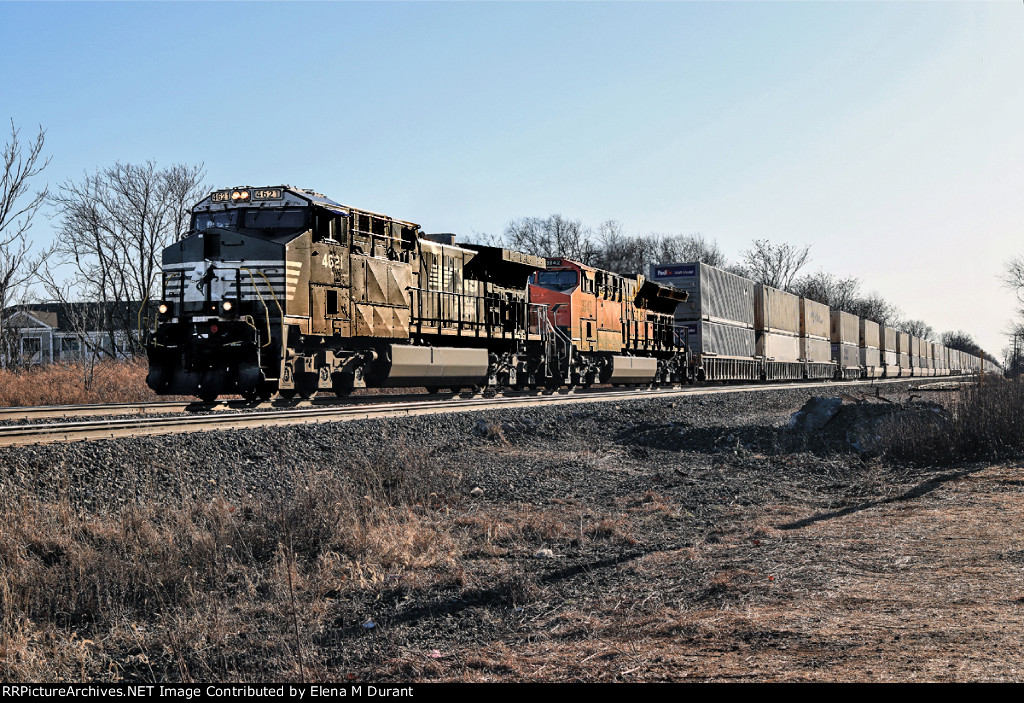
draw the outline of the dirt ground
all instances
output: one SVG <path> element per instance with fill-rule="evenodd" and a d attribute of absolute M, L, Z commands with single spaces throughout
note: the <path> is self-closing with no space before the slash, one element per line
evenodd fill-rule
<path fill-rule="evenodd" d="M 887 497 L 839 509 L 808 509 L 802 505 L 771 504 L 736 516 L 721 539 L 678 550 L 623 550 L 606 563 L 596 562 L 566 576 L 587 581 L 593 588 L 588 596 L 562 600 L 552 578 L 538 601 L 522 608 L 511 635 L 449 650 L 445 657 L 466 666 L 439 667 L 439 676 L 456 674 L 472 680 L 545 680 L 614 681 L 733 680 L 768 681 L 1019 681 L 1024 679 L 1024 551 L 1018 527 L 1024 517 L 1024 483 L 1020 466 L 980 466 L 939 475 Z M 695 569 L 711 575 L 708 588 L 694 593 L 692 579 Z"/>

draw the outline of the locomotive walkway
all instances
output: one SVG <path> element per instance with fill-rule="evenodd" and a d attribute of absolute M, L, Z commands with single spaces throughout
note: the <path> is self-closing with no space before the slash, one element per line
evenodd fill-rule
<path fill-rule="evenodd" d="M 801 388 L 843 388 L 843 381 L 758 384 L 714 387 L 692 387 L 680 386 L 655 389 L 584 389 L 553 391 L 512 392 L 492 397 L 477 396 L 361 396 L 331 401 L 286 401 L 290 407 L 281 408 L 270 402 L 254 405 L 241 401 L 207 404 L 191 402 L 167 402 L 34 408 L 12 408 L 0 410 L 0 421 L 119 415 L 111 418 L 48 423 L 14 424 L 0 426 L 0 446 L 71 442 L 131 436 L 141 436 L 374 419 L 538 406 L 617 401 L 642 398 L 667 398 Z M 933 379 L 875 379 L 876 384 L 927 382 Z M 189 411 L 204 411 L 204 414 L 181 415 Z"/>

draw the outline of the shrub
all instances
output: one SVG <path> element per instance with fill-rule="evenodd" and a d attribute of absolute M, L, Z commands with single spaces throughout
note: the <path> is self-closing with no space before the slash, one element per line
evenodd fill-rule
<path fill-rule="evenodd" d="M 888 423 L 881 428 L 880 446 L 885 456 L 895 460 L 915 464 L 942 464 L 962 460 L 1000 459 L 1013 458 L 1024 452 L 1024 384 L 989 377 L 983 384 L 962 387 L 952 409 L 952 422 L 944 422 L 937 414 L 934 418 L 926 413 L 919 413 L 910 418 L 903 417 L 899 423 Z"/>
<path fill-rule="evenodd" d="M 107 360 L 99 362 L 92 366 L 82 362 L 58 363 L 22 368 L 0 370 L 0 406 L 26 406 L 134 402 L 152 401 L 158 398 L 146 385 L 147 363 L 145 358 L 126 360 Z"/>

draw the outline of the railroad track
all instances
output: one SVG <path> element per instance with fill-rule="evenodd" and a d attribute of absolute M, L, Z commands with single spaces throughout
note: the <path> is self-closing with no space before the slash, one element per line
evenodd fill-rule
<path fill-rule="evenodd" d="M 328 402 L 304 401 L 295 407 L 263 409 L 254 409 L 251 404 L 229 402 L 220 404 L 174 403 L 149 403 L 137 405 L 69 406 L 64 410 L 76 412 L 89 407 L 94 416 L 97 408 L 118 408 L 114 413 L 123 415 L 136 414 L 141 416 L 49 423 L 38 423 L 0 426 L 0 446 L 69 442 L 126 437 L 320 423 L 529 407 L 656 398 L 667 398 L 774 390 L 821 388 L 843 388 L 851 383 L 826 381 L 715 387 L 674 387 L 642 390 L 613 388 L 514 393 L 492 397 L 472 396 L 419 396 L 414 400 L 406 400 L 407 396 L 362 396 Z M 223 409 L 250 408 L 232 413 L 212 413 L 188 415 L 152 415 L 158 408 L 161 413 L 175 412 L 174 407 L 210 410 L 219 406 Z M 876 380 L 874 384 L 907 383 L 910 379 Z M 66 413 L 50 417 L 70 417 Z"/>
<path fill-rule="evenodd" d="M 305 400 L 301 399 L 280 399 L 258 402 L 240 400 L 224 400 L 208 403 L 196 400 L 184 401 L 156 401 L 152 402 L 50 406 L 0 407 L 0 422 L 111 416 L 116 415 L 132 416 L 157 415 L 184 413 L 202 413 L 280 409 L 293 409 L 358 404 L 368 404 L 394 401 L 398 402 L 429 397 L 425 394 L 394 394 L 396 395 L 351 396 L 347 398 L 322 397 Z M 453 398 L 454 394 L 439 394 L 430 398 Z"/>

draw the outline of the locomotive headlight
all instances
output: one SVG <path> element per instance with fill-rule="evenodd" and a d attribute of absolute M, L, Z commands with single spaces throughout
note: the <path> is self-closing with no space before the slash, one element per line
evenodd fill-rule
<path fill-rule="evenodd" d="M 231 199 L 234 201 L 246 201 L 250 199 L 250 192 L 247 190 L 236 190 L 231 193 Z"/>
<path fill-rule="evenodd" d="M 167 315 L 170 311 L 170 306 L 166 303 L 161 303 L 158 307 L 159 314 L 163 315 Z"/>
<path fill-rule="evenodd" d="M 232 301 L 228 300 L 229 301 L 224 301 L 223 306 L 222 306 L 224 311 L 227 312 L 231 311 L 233 307 Z"/>

